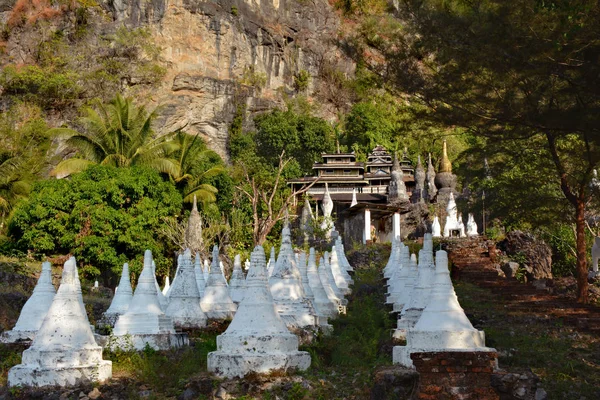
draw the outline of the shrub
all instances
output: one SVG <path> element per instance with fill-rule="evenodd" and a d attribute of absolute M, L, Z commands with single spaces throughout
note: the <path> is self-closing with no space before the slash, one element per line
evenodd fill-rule
<path fill-rule="evenodd" d="M 146 248 L 152 250 L 158 271 L 170 267 L 171 249 L 165 247 L 158 234 L 164 217 L 178 214 L 182 206 L 182 197 L 170 182 L 164 182 L 156 171 L 140 168 L 118 168 L 103 166 L 92 166 L 83 172 L 71 176 L 70 180 L 46 180 L 36 184 L 28 201 L 17 207 L 9 224 L 9 234 L 16 242 L 16 247 L 24 251 L 30 251 L 39 256 L 58 254 L 75 254 L 85 276 L 102 276 L 106 284 L 115 280 L 124 262 L 129 262 L 133 273 L 141 271 L 143 253 Z"/>

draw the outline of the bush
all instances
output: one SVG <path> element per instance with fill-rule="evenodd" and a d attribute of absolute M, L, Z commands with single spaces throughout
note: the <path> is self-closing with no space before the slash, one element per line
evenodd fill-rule
<path fill-rule="evenodd" d="M 144 249 L 152 250 L 158 271 L 167 269 L 171 263 L 172 249 L 165 247 L 158 234 L 163 218 L 178 214 L 182 206 L 182 198 L 173 185 L 163 181 L 157 172 L 141 168 L 118 168 L 102 166 L 92 166 L 83 172 L 72 176 L 70 180 L 46 180 L 36 184 L 28 201 L 18 206 L 9 222 L 9 234 L 16 242 L 17 249 L 31 251 L 39 257 L 55 254 L 74 254 L 85 275 L 96 277 L 101 275 L 106 285 L 115 280 L 124 262 L 129 262 L 132 272 L 140 272 Z"/>

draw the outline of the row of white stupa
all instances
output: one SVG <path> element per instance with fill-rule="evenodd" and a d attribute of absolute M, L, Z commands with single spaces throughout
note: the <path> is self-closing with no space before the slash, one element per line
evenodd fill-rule
<path fill-rule="evenodd" d="M 305 254 L 300 253 L 297 260 L 292 249 L 288 226 L 284 230 L 280 253 L 270 279 L 264 261 L 264 252 L 260 246 L 255 249 L 248 276 L 244 281 L 244 294 L 230 326 L 218 340 L 218 351 L 209 356 L 209 369 L 222 376 L 242 376 L 250 372 L 264 373 L 274 369 L 308 368 L 310 360 L 309 354 L 297 351 L 298 339 L 288 331 L 296 327 L 327 326 L 327 318 L 336 316 L 352 281 L 348 273 L 351 269 L 343 252 L 341 242 L 332 251 L 331 262 L 327 254 L 321 258 L 321 266 L 317 271 L 314 248 L 310 252 L 307 266 Z M 44 263 L 42 273 L 33 294 L 24 307 L 15 328 L 3 337 L 8 339 L 33 337 L 32 345 L 24 354 L 22 363 L 9 371 L 9 385 L 38 386 L 58 385 L 63 386 L 73 385 L 83 381 L 103 381 L 111 377 L 111 363 L 101 359 L 101 348 L 97 344 L 84 307 L 75 259 L 71 258 L 65 265 L 61 285 L 55 296 L 51 280 L 49 263 Z M 118 317 L 108 346 L 140 349 L 148 345 L 158 349 L 177 347 L 187 343 L 187 335 L 175 333 L 175 320 L 183 327 L 206 322 L 206 316 L 227 317 L 231 315 L 231 301 L 221 302 L 228 297 L 226 284 L 218 265 L 218 250 L 215 246 L 212 269 L 205 286 L 204 297 L 200 295 L 189 251 L 184 254 L 170 293 L 165 313 L 162 306 L 151 251 L 145 251 L 144 266 L 133 296 L 126 265 L 115 299 L 112 313 L 127 295 L 131 296 L 127 309 Z M 38 304 L 42 301 L 50 307 L 45 309 Z"/>
<path fill-rule="evenodd" d="M 417 352 L 460 351 L 495 351 L 486 347 L 484 332 L 474 328 L 458 302 L 449 273 L 447 252 L 441 250 L 437 251 L 434 263 L 432 234 L 425 234 L 423 247 L 419 252 L 418 262 L 415 254 L 410 254 L 408 247 L 398 240 L 393 241 L 391 254 L 383 273 L 388 282 L 387 295 L 387 304 L 392 304 L 394 312 L 399 312 L 397 327 L 393 334 L 395 338 L 406 339 L 406 345 L 393 347 L 393 362 L 406 367 L 414 367 L 409 354 Z"/>
<path fill-rule="evenodd" d="M 463 222 L 462 215 L 458 215 L 456 203 L 453 195 L 451 192 L 450 194 L 446 209 L 447 214 L 443 232 L 443 237 L 451 237 L 454 232 L 458 232 L 458 237 L 469 237 L 478 236 L 478 228 L 472 213 L 468 213 L 468 219 L 465 230 L 465 225 Z M 432 237 L 442 237 L 442 231 L 438 217 L 436 215 L 432 224 Z"/>

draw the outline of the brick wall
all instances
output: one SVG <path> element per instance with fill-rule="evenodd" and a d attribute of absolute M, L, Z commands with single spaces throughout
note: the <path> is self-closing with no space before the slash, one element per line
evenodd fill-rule
<path fill-rule="evenodd" d="M 420 376 L 419 381 L 418 399 L 429 400 L 440 400 L 452 399 L 460 400 L 485 399 L 496 400 L 500 398 L 491 386 L 491 375 L 497 365 L 497 352 L 458 351 L 450 352 L 430 352 L 412 353 L 411 358 L 416 369 Z"/>

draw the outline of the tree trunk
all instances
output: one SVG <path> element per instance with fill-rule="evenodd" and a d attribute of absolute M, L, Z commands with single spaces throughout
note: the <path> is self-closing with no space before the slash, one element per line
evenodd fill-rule
<path fill-rule="evenodd" d="M 576 207 L 576 241 L 577 263 L 576 273 L 577 279 L 577 287 L 578 291 L 577 298 L 577 302 L 587 304 L 588 302 L 588 277 L 587 254 L 587 250 L 585 234 L 585 201 L 578 196 Z"/>

